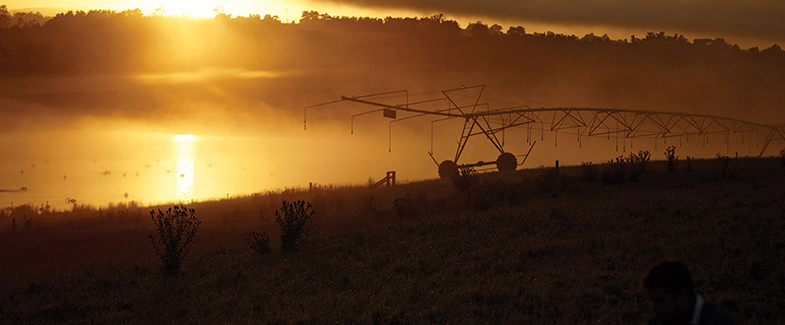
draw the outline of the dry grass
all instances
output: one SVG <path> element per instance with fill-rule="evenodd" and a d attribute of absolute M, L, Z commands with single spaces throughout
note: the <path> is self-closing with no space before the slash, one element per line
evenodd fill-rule
<path fill-rule="evenodd" d="M 36 216 L 31 228 L 11 236 L 7 227 L 0 238 L 0 262 L 5 266 L 0 283 L 0 323 L 160 322 L 181 323 L 338 322 L 373 323 L 642 323 L 648 315 L 647 302 L 636 291 L 639 278 L 651 262 L 668 255 L 684 259 L 692 269 L 698 291 L 708 300 L 726 306 L 738 323 L 781 323 L 785 304 L 785 186 L 785 170 L 777 159 L 745 159 L 722 166 L 718 160 L 693 161 L 692 171 L 667 172 L 666 162 L 654 162 L 636 182 L 611 186 L 581 179 L 581 167 L 561 167 L 559 181 L 565 184 L 557 194 L 540 190 L 536 170 L 481 175 L 475 196 L 458 193 L 449 181 L 422 182 L 371 191 L 361 188 L 322 189 L 268 194 L 190 205 L 204 223 L 197 234 L 194 255 L 185 260 L 181 276 L 169 277 L 159 270 L 147 236 L 153 232 L 151 220 L 128 218 L 121 222 L 117 211 L 96 210 Z M 251 231 L 265 231 L 277 246 L 273 212 L 283 200 L 304 199 L 314 204 L 316 232 L 305 239 L 301 253 L 254 254 L 241 236 Z M 417 198 L 422 212 L 400 217 L 393 206 L 396 198 Z M 723 177 L 731 167 L 735 177 Z M 137 208 L 144 217 L 147 208 Z"/>

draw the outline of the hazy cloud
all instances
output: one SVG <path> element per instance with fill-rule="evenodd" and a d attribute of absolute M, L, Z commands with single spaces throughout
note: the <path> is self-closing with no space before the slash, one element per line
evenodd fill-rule
<path fill-rule="evenodd" d="M 557 24 L 572 24 L 628 27 L 656 31 L 668 29 L 686 32 L 717 33 L 718 36 L 729 34 L 756 38 L 785 39 L 785 25 L 781 22 L 785 14 L 785 1 L 777 0 L 489 0 L 321 0 L 327 2 L 383 9 L 403 9 L 468 17 L 485 17 L 517 21 L 527 21 Z"/>
<path fill-rule="evenodd" d="M 204 68 L 193 71 L 186 71 L 166 73 L 151 73 L 138 75 L 137 79 L 148 83 L 159 84 L 174 84 L 200 82 L 204 82 L 210 80 L 239 79 L 279 78 L 287 75 L 281 72 L 265 71 L 256 71 L 244 69 L 228 69 Z"/>

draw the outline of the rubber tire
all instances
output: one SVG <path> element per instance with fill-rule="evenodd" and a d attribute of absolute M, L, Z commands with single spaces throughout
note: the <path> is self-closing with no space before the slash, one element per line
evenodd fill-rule
<path fill-rule="evenodd" d="M 500 154 L 496 161 L 496 165 L 498 170 L 503 172 L 504 171 L 514 171 L 517 167 L 517 158 L 512 154 L 508 152 Z"/>
<path fill-rule="evenodd" d="M 456 163 L 450 160 L 446 160 L 439 164 L 438 171 L 440 178 L 446 178 L 450 179 L 459 175 L 459 171 L 458 167 Z"/>

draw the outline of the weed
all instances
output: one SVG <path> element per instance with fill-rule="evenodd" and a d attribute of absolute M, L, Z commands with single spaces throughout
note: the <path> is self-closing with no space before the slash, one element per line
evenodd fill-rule
<path fill-rule="evenodd" d="M 372 195 L 363 198 L 358 208 L 359 213 L 368 217 L 372 217 L 376 216 L 379 212 L 378 202 L 376 198 Z"/>
<path fill-rule="evenodd" d="M 498 180 L 490 182 L 484 180 L 478 184 L 477 189 L 468 198 L 468 202 L 474 211 L 485 211 L 490 209 L 495 206 L 502 204 L 509 206 L 515 206 L 519 204 L 526 193 L 532 193 L 529 181 L 513 184 Z M 559 192 L 563 187 L 564 183 L 560 183 Z"/>
<path fill-rule="evenodd" d="M 250 232 L 247 237 L 248 239 L 250 249 L 254 252 L 260 255 L 263 255 L 271 252 L 270 244 L 270 240 L 266 233 Z"/>
<path fill-rule="evenodd" d="M 281 228 L 281 248 L 282 252 L 298 251 L 301 237 L 309 232 L 312 227 L 312 217 L 315 211 L 311 211 L 312 205 L 304 201 L 300 200 L 291 203 L 284 200 L 279 211 L 275 211 L 275 221 Z"/>
<path fill-rule="evenodd" d="M 606 185 L 616 185 L 621 184 L 628 180 L 632 182 L 637 182 L 646 169 L 650 162 L 651 156 L 650 152 L 646 150 L 640 150 L 637 154 L 632 153 L 626 158 L 622 156 L 617 157 L 602 166 L 600 178 L 601 182 Z"/>
<path fill-rule="evenodd" d="M 23 228 L 27 230 L 32 228 L 33 224 L 33 217 L 38 215 L 37 211 L 32 204 L 25 204 L 16 207 L 12 209 L 10 213 L 10 217 L 17 219 L 21 222 Z"/>
<path fill-rule="evenodd" d="M 566 178 L 562 176 L 557 168 L 546 168 L 536 179 L 537 188 L 540 193 L 553 195 L 554 197 L 563 192 L 563 191 L 566 186 Z"/>
<path fill-rule="evenodd" d="M 645 172 L 647 167 L 650 162 L 651 155 L 649 151 L 645 150 L 640 150 L 637 154 L 631 153 L 627 159 L 628 168 L 629 174 L 628 179 L 632 182 L 637 182 L 642 174 Z"/>
<path fill-rule="evenodd" d="M 427 206 L 427 200 L 424 195 L 420 193 L 416 196 L 411 194 L 411 192 L 407 192 L 406 196 L 397 198 L 393 201 L 393 206 L 397 216 L 400 220 L 411 219 L 423 213 Z"/>
<path fill-rule="evenodd" d="M 667 161 L 667 163 L 668 171 L 673 172 L 677 170 L 679 161 L 678 159 L 679 157 L 675 155 L 675 146 L 668 146 L 670 147 L 666 148 L 665 154 Z"/>
<path fill-rule="evenodd" d="M 593 182 L 597 180 L 598 176 L 597 177 L 598 171 L 598 167 L 597 165 L 590 162 L 585 162 L 581 164 L 581 169 L 582 173 L 581 176 L 581 180 L 585 182 Z"/>
<path fill-rule="evenodd" d="M 779 152 L 781 160 L 782 166 L 785 167 L 785 148 L 783 149 Z"/>
<path fill-rule="evenodd" d="M 180 269 L 182 261 L 193 243 L 195 234 L 201 222 L 194 216 L 195 210 L 190 209 L 183 205 L 176 205 L 163 212 L 159 208 L 156 215 L 156 210 L 151 210 L 150 214 L 159 234 L 159 238 L 157 241 L 153 235 L 149 235 L 156 252 L 163 262 L 163 269 L 170 275 L 174 274 Z"/>
<path fill-rule="evenodd" d="M 721 177 L 725 180 L 731 180 L 735 177 L 734 173 L 731 169 L 729 164 L 731 159 L 729 156 L 718 153 L 716 156 L 718 160 L 720 165 L 720 169 Z"/>
<path fill-rule="evenodd" d="M 464 167 L 459 168 L 459 175 L 451 178 L 453 184 L 459 191 L 463 193 L 467 193 L 477 185 L 478 179 L 478 174 L 473 167 Z"/>
<path fill-rule="evenodd" d="M 416 213 L 412 200 L 406 197 L 399 197 L 394 200 L 393 205 L 396 214 L 400 220 L 412 218 Z"/>
<path fill-rule="evenodd" d="M 616 185 L 621 184 L 625 182 L 625 178 L 627 166 L 622 155 L 611 160 L 607 163 L 603 164 L 601 172 L 600 177 L 601 182 L 606 185 Z"/>

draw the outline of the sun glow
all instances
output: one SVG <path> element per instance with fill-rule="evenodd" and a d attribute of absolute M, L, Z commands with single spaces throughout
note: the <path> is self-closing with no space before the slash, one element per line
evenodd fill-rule
<path fill-rule="evenodd" d="M 220 2 L 210 1 L 182 1 L 175 0 L 171 1 L 159 1 L 158 6 L 155 12 L 162 15 L 169 16 L 184 16 L 191 17 L 206 18 L 215 16 L 216 12 L 215 10 L 220 10 Z"/>
<path fill-rule="evenodd" d="M 250 14 L 259 14 L 263 15 L 269 13 L 273 15 L 279 15 L 284 13 L 287 8 L 299 8 L 297 4 L 282 4 L 276 1 L 252 1 L 238 0 L 222 1 L 200 0 L 191 1 L 181 0 L 144 0 L 140 1 L 129 1 L 126 6 L 129 8 L 139 8 L 147 14 L 153 14 L 165 16 L 181 16 L 197 18 L 210 18 L 215 17 L 217 13 L 223 13 L 235 16 L 246 16 Z M 292 11 L 292 13 L 297 12 L 299 16 L 299 11 Z"/>
<path fill-rule="evenodd" d="M 173 138 L 173 144 L 174 158 L 176 162 L 176 172 L 174 176 L 176 177 L 176 183 L 175 194 L 178 200 L 185 201 L 193 200 L 193 192 L 195 177 L 194 173 L 195 147 L 197 137 L 188 133 L 184 135 L 175 135 Z"/>

